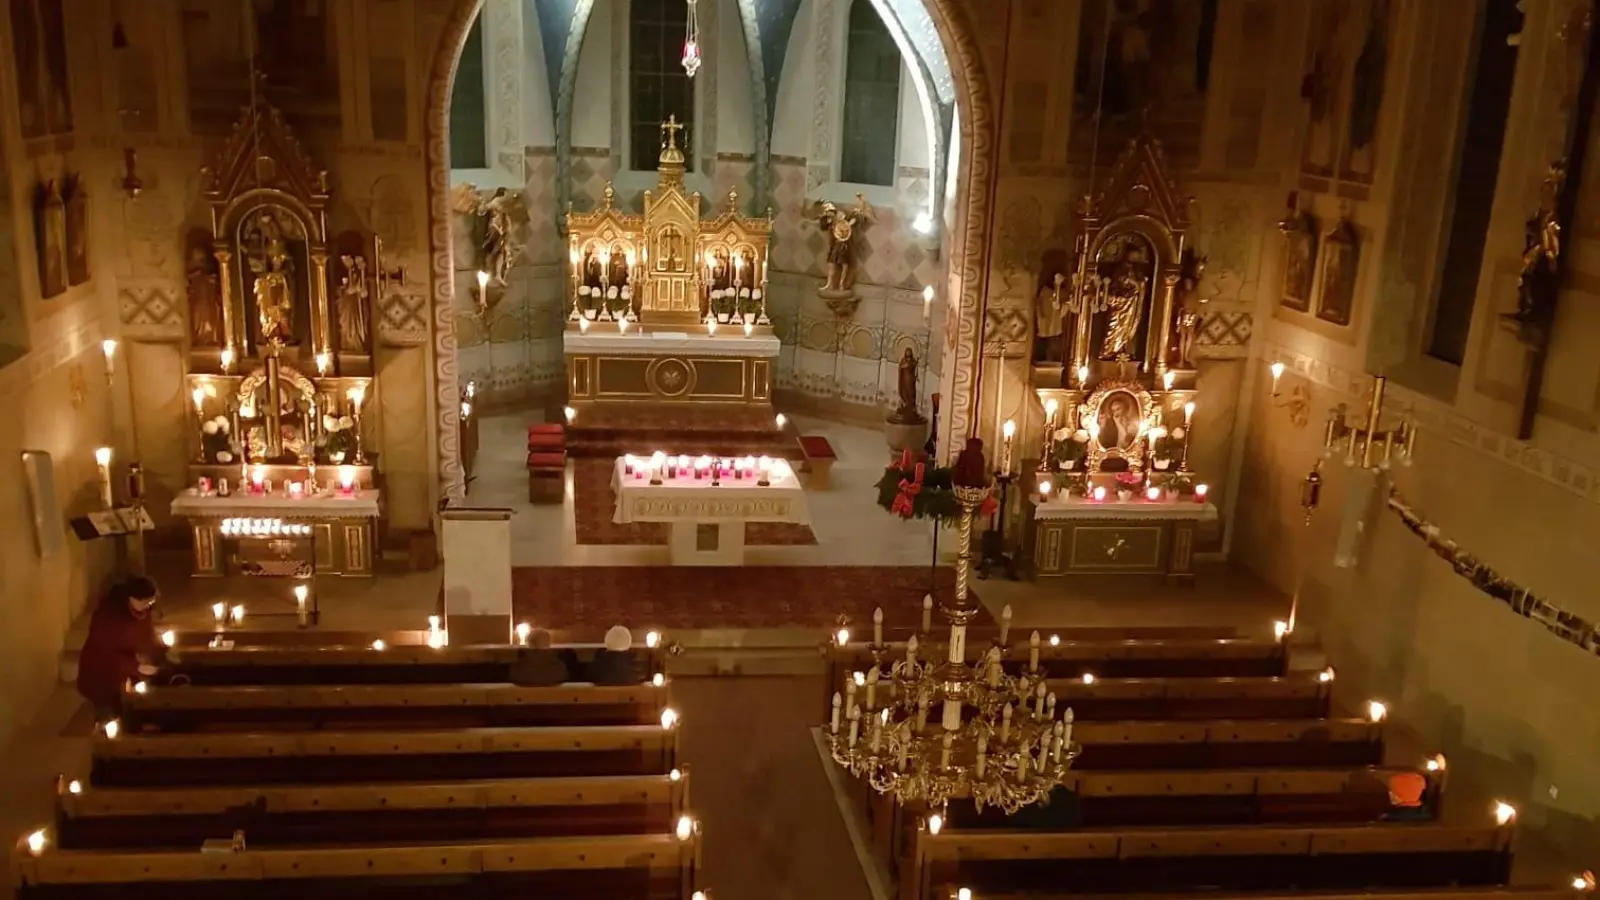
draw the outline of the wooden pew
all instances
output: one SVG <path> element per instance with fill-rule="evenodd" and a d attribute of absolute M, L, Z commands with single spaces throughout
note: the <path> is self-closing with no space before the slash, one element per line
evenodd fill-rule
<path fill-rule="evenodd" d="M 1040 666 L 1051 679 L 1080 679 L 1087 673 L 1103 679 L 1138 678 L 1262 678 L 1288 675 L 1288 647 L 1282 642 L 1266 640 L 1195 638 L 1183 639 L 1099 641 L 1062 641 L 1055 645 L 1044 643 L 1040 649 Z M 857 671 L 867 672 L 875 663 L 869 644 L 856 641 L 841 647 L 831 642 L 824 650 L 827 669 L 823 702 L 824 718 L 831 710 L 832 694 L 842 688 L 845 678 Z M 1029 647 L 1025 634 L 1022 641 L 1010 644 L 1003 664 L 1014 675 L 1027 666 Z M 972 641 L 967 652 L 975 658 L 988 650 L 989 642 Z M 889 644 L 888 660 L 904 657 L 904 641 Z"/>
<path fill-rule="evenodd" d="M 495 900 L 518 896 L 555 900 L 594 900 L 600 896 L 648 900 L 689 900 L 699 863 L 700 838 L 693 829 L 686 840 L 673 833 L 545 837 L 493 842 L 396 844 L 377 847 L 332 846 L 289 849 L 247 849 L 242 852 L 59 850 L 47 845 L 36 855 L 20 845 L 12 864 L 20 900 L 212 900 L 221 896 L 282 897 L 292 895 L 299 900 L 349 900 L 366 897 Z"/>
<path fill-rule="evenodd" d="M 336 842 L 375 843 L 418 841 L 469 842 L 558 835 L 645 834 L 672 831 L 685 810 L 689 773 L 677 770 L 667 775 L 503 779 L 446 783 L 258 786 L 188 788 L 59 790 L 54 829 L 56 847 L 66 850 L 193 847 L 243 830 L 252 848 Z"/>
<path fill-rule="evenodd" d="M 122 722 L 128 731 L 216 731 L 293 724 L 318 727 L 357 725 L 365 727 L 528 727 L 558 724 L 579 726 L 640 725 L 659 722 L 667 700 L 664 680 L 660 687 L 648 683 L 622 687 L 576 683 L 547 687 L 524 687 L 508 684 L 314 685 L 142 687 L 125 695 Z"/>
<path fill-rule="evenodd" d="M 528 648 L 492 645 L 434 648 L 423 646 L 385 646 L 381 651 L 370 646 L 320 646 L 268 645 L 185 648 L 176 653 L 170 672 L 194 685 L 456 684 L 461 683 L 510 683 L 510 667 Z M 664 670 L 665 659 L 673 651 L 663 643 L 654 648 L 636 648 L 632 651 L 638 662 L 638 682 L 645 683 Z M 556 650 L 571 650 L 580 663 L 586 663 L 603 645 L 585 644 L 552 648 Z"/>
<path fill-rule="evenodd" d="M 1405 890 L 1361 892 L 1273 893 L 1207 892 L 1204 900 L 1307 900 L 1308 896 L 1315 900 L 1581 900 L 1593 894 L 1586 889 L 1530 885 L 1526 886 L 1453 887 Z M 981 898 L 974 896 L 972 900 L 1094 900 L 1082 894 L 1054 891 L 1029 891 L 1022 893 L 986 891 Z M 1155 895 L 1142 895 L 1140 900 L 1195 900 L 1193 892 Z M 936 891 L 937 900 L 960 900 L 960 886 L 950 885 Z"/>
<path fill-rule="evenodd" d="M 1098 679 L 1047 679 L 1047 690 L 1057 695 L 1058 705 L 1072 708 L 1078 721 L 1161 719 L 1290 719 L 1326 717 L 1331 711 L 1332 682 L 1317 672 L 1287 676 L 1267 677 Z"/>
<path fill-rule="evenodd" d="M 943 831 L 937 836 L 919 828 L 899 882 L 899 900 L 936 900 L 945 885 L 967 886 L 980 898 L 991 892 L 1022 892 L 1071 885 L 1076 893 L 1131 894 L 1180 891 L 1199 885 L 1223 891 L 1304 890 L 1351 890 L 1445 885 L 1490 886 L 1507 884 L 1511 872 L 1510 826 L 1450 827 L 1427 824 L 1349 826 L 1091 830 L 1057 831 Z"/>
<path fill-rule="evenodd" d="M 1383 727 L 1366 719 L 1334 719 L 1093 722 L 1077 724 L 1072 738 L 1083 745 L 1083 752 L 1072 766 L 1077 772 L 1164 769 L 1361 766 L 1383 763 Z"/>
<path fill-rule="evenodd" d="M 259 733 L 141 734 L 95 735 L 90 783 L 95 787 L 131 787 L 401 781 L 542 776 L 663 775 L 678 767 L 678 729 L 657 725 L 401 731 L 282 731 Z"/>

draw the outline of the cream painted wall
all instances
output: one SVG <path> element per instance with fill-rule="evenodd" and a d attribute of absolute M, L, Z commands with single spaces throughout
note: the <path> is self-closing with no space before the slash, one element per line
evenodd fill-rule
<path fill-rule="evenodd" d="M 784 70 L 778 84 L 771 147 L 772 155 L 804 158 L 810 155 L 812 133 L 810 111 L 814 102 L 816 55 L 812 50 L 815 32 L 815 0 L 801 0 L 786 50 Z"/>
<path fill-rule="evenodd" d="M 738 0 L 717 0 L 716 20 L 717 42 L 709 51 L 717 56 L 717 115 L 716 150 L 720 153 L 750 154 L 754 152 L 755 135 L 750 72 Z"/>
<path fill-rule="evenodd" d="M 611 144 L 611 129 L 613 96 L 612 71 L 614 17 L 618 14 L 615 0 L 598 0 L 594 4 L 579 57 L 577 80 L 574 94 L 572 143 L 574 147 L 593 148 L 609 148 Z"/>

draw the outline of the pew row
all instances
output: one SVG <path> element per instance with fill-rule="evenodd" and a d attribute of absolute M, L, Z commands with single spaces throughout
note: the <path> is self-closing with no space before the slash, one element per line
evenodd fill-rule
<path fill-rule="evenodd" d="M 417 841 L 475 841 L 563 835 L 644 834 L 672 831 L 687 807 L 688 772 L 676 770 L 667 775 L 511 779 L 446 783 L 260 786 L 191 788 L 60 790 L 54 828 L 56 846 L 64 850 L 192 847 L 242 830 L 252 847 L 321 843 L 379 843 Z"/>
<path fill-rule="evenodd" d="M 122 723 L 131 732 L 145 730 L 170 731 L 209 731 L 286 724 L 333 728 L 341 724 L 446 727 L 524 727 L 556 724 L 586 726 L 647 724 L 660 721 L 668 695 L 663 685 L 606 686 L 578 683 L 544 687 L 490 684 L 200 686 L 144 687 L 125 695 Z"/>
<path fill-rule="evenodd" d="M 13 862 L 18 897 L 24 900 L 97 900 L 113 898 L 204 900 L 226 895 L 328 898 L 395 897 L 503 898 L 509 896 L 535 896 L 552 900 L 588 900 L 606 896 L 668 900 L 689 900 L 699 862 L 700 839 L 692 827 L 684 840 L 676 833 L 531 838 L 513 841 L 399 844 L 377 847 L 328 847 L 207 852 L 60 850 L 47 845 L 37 855 L 21 845 Z"/>
<path fill-rule="evenodd" d="M 1059 889 L 1062 884 L 1072 884 L 1075 893 L 1129 894 L 1180 891 L 1199 885 L 1222 891 L 1305 890 L 1352 890 L 1446 885 L 1487 886 L 1507 884 L 1511 873 L 1511 827 L 1449 827 L 1427 824 L 1308 827 L 1226 827 L 1097 831 L 944 831 L 936 835 L 919 828 L 899 880 L 899 900 L 938 900 L 948 885 L 969 887 L 975 896 Z"/>
<path fill-rule="evenodd" d="M 196 685 L 435 684 L 512 682 L 511 666 L 532 650 L 523 647 L 491 645 L 434 648 L 413 645 L 389 647 L 264 645 L 185 648 L 173 654 L 171 674 Z M 634 648 L 639 683 L 649 682 L 655 674 L 663 672 L 666 658 L 675 650 L 659 643 L 655 648 Z M 596 644 L 575 644 L 551 649 L 568 652 L 583 665 L 604 647 Z"/>
<path fill-rule="evenodd" d="M 90 781 L 93 787 L 133 787 L 403 781 L 544 776 L 663 775 L 678 767 L 678 729 L 658 725 L 401 731 L 308 731 L 300 732 L 98 735 L 94 739 Z"/>
<path fill-rule="evenodd" d="M 1582 900 L 1593 896 L 1591 888 L 1527 885 L 1523 886 L 1450 887 L 1413 890 L 1350 892 L 1244 893 L 1238 892 L 1208 892 L 1204 900 Z M 1007 892 L 1003 891 L 986 891 L 982 897 L 972 896 L 972 900 L 1098 900 L 1098 898 L 1074 892 L 1048 891 Z M 1140 895 L 1139 900 L 1195 900 L 1192 892 L 1155 895 Z M 936 900 L 962 900 L 961 887 L 953 885 L 939 889 Z"/>
<path fill-rule="evenodd" d="M 1332 681 L 1318 672 L 1300 675 L 1261 677 L 1134 678 L 1047 679 L 1047 690 L 1057 695 L 1058 704 L 1073 708 L 1078 721 L 1156 719 L 1309 719 L 1325 717 L 1331 713 Z"/>

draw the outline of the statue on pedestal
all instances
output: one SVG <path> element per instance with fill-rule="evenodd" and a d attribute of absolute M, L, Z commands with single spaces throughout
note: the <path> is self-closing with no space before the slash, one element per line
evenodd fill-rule
<path fill-rule="evenodd" d="M 912 348 L 907 346 L 898 367 L 898 404 L 895 412 L 890 416 L 889 422 L 899 425 L 922 425 L 927 422 L 918 409 L 918 373 L 919 363 Z"/>
<path fill-rule="evenodd" d="M 828 299 L 852 297 L 857 271 L 857 263 L 854 245 L 859 227 L 871 224 L 875 219 L 872 209 L 866 202 L 864 196 L 857 193 L 855 206 L 842 209 L 830 201 L 819 201 L 807 217 L 815 220 L 828 239 L 828 252 L 826 260 L 826 282 L 819 294 Z"/>

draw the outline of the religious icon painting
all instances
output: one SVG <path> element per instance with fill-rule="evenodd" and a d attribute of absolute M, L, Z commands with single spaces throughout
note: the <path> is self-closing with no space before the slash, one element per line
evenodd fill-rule
<path fill-rule="evenodd" d="M 87 189 L 78 175 L 64 179 L 64 235 L 67 283 L 72 287 L 86 283 L 90 278 L 87 209 Z"/>
<path fill-rule="evenodd" d="M 1310 212 L 1293 212 L 1280 226 L 1284 236 L 1281 306 L 1301 312 L 1309 312 L 1315 278 L 1319 244 L 1318 221 Z"/>
<path fill-rule="evenodd" d="M 1325 236 L 1320 265 L 1320 283 L 1316 314 L 1318 318 L 1339 326 L 1348 326 L 1351 321 L 1360 257 L 1360 237 L 1348 218 L 1342 218 Z"/>
<path fill-rule="evenodd" d="M 47 299 L 63 293 L 67 287 L 66 228 L 66 208 L 59 181 L 53 180 L 36 187 L 34 204 L 35 246 L 41 298 Z"/>

